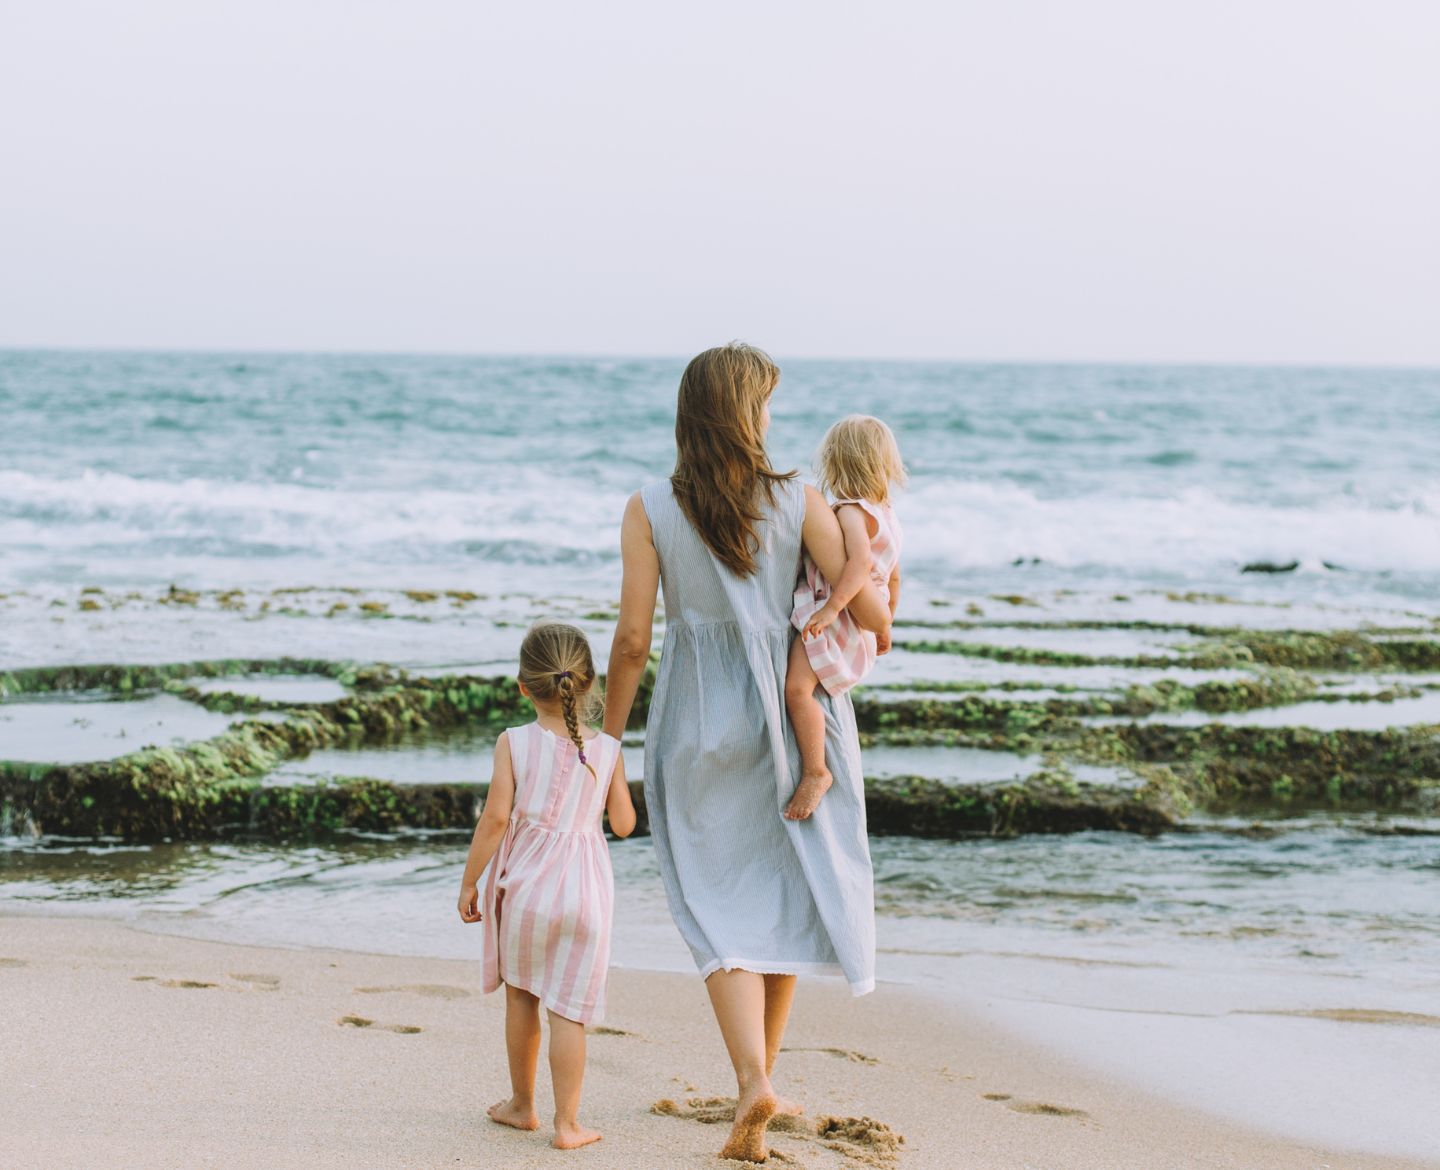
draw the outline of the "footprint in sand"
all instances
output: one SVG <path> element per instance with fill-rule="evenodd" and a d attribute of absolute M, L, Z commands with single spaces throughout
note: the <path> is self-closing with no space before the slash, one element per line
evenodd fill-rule
<path fill-rule="evenodd" d="M 277 976 L 265 974 L 231 973 L 229 977 L 234 980 L 248 984 L 259 990 L 272 991 L 278 989 L 281 981 Z"/>
<path fill-rule="evenodd" d="M 1004 1102 L 1010 1110 L 1020 1113 L 1043 1116 L 1064 1117 L 1083 1119 L 1089 1119 L 1090 1115 L 1085 1110 L 1042 1102 L 1016 1099 L 1010 1094 L 1002 1093 L 986 1093 L 981 1096 L 988 1101 Z"/>
<path fill-rule="evenodd" d="M 168 988 L 191 989 L 208 989 L 215 988 L 219 985 L 212 982 L 178 979 L 157 981 L 159 986 Z M 144 980 L 153 980 L 155 977 L 140 977 Z"/>
<path fill-rule="evenodd" d="M 395 985 L 360 987 L 353 989 L 358 994 L 369 994 L 408 993 L 425 997 L 451 1000 L 468 997 L 472 994 L 471 990 L 459 986 L 432 984 L 410 984 L 406 985 Z"/>
<path fill-rule="evenodd" d="M 815 1142 L 866 1166 L 887 1167 L 896 1162 L 906 1139 L 886 1124 L 867 1117 L 842 1117 L 826 1115 L 814 1120 L 801 1116 L 777 1115 L 771 1119 L 768 1130 Z M 733 1097 L 697 1097 L 688 1098 L 683 1105 L 669 1098 L 656 1101 L 651 1107 L 652 1113 L 710 1124 L 733 1122 L 736 1102 Z M 784 1151 L 771 1149 L 771 1161 Z"/>
<path fill-rule="evenodd" d="M 0 957 L 0 968 L 15 968 L 24 967 L 28 965 L 26 961 L 20 959 Z"/>
<path fill-rule="evenodd" d="M 901 1148 L 905 1143 L 905 1137 L 886 1124 L 867 1117 L 849 1117 L 823 1116 L 816 1121 L 816 1135 L 823 1145 L 865 1165 L 880 1167 L 890 1166 L 897 1162 Z"/>
<path fill-rule="evenodd" d="M 794 1047 L 792 1048 L 783 1048 L 781 1052 L 790 1053 L 818 1053 L 842 1058 L 855 1063 L 870 1065 L 880 1064 L 879 1059 L 856 1051 L 837 1047 Z"/>
<path fill-rule="evenodd" d="M 657 1101 L 651 1105 L 651 1113 L 709 1124 L 732 1123 L 735 1117 L 736 1099 L 732 1097 L 713 1097 L 693 1096 L 686 1099 L 683 1105 L 668 1098 Z M 771 1118 L 768 1129 L 773 1132 L 783 1132 L 801 1135 L 812 1135 L 814 1131 L 813 1123 L 802 1116 L 777 1114 Z"/>
<path fill-rule="evenodd" d="M 1050 1103 L 1034 1101 L 1013 1101 L 1006 1106 L 1016 1112 L 1045 1116 L 1064 1117 L 1087 1119 L 1091 1116 L 1086 1111 L 1076 1108 L 1055 1105 Z"/>
<path fill-rule="evenodd" d="M 608 1036 L 625 1037 L 639 1039 L 644 1039 L 644 1037 L 637 1033 L 618 1028 L 603 1025 L 589 1029 L 590 1034 L 598 1036 Z"/>
<path fill-rule="evenodd" d="M 368 1018 L 353 1015 L 338 1018 L 337 1022 L 340 1026 L 361 1029 L 375 1029 L 406 1035 L 422 1033 L 423 1029 L 419 1026 L 395 1024 L 381 1024 Z"/>

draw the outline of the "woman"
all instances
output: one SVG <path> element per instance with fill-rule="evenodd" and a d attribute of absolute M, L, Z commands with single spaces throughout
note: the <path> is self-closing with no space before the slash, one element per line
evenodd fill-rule
<path fill-rule="evenodd" d="M 650 825 L 671 912 L 700 969 L 738 1080 L 736 1118 L 721 1157 L 762 1161 L 767 1155 L 765 1128 L 776 1111 L 800 1112 L 775 1097 L 770 1080 L 800 973 L 842 973 L 857 996 L 874 988 L 873 888 L 856 726 L 849 696 L 818 695 L 826 714 L 826 752 L 835 783 L 813 817 L 800 822 L 781 817 L 799 774 L 799 754 L 783 700 L 794 586 L 805 550 L 829 579 L 838 580 L 846 558 L 840 527 L 821 493 L 770 467 L 763 443 L 778 369 L 761 350 L 735 343 L 699 354 L 681 377 L 676 420 L 677 464 L 671 479 L 651 484 L 629 499 L 622 526 L 623 581 L 620 619 L 609 663 L 604 731 L 617 738 L 625 728 L 648 656 L 658 585 L 664 584 L 666 633 L 647 724 L 644 787 Z M 889 612 L 871 583 L 848 607 L 863 627 L 888 635 Z"/>

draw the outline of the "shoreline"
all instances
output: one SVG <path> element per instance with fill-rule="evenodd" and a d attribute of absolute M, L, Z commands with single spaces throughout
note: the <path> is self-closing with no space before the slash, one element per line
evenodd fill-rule
<path fill-rule="evenodd" d="M 484 1119 L 483 1107 L 504 1095 L 503 999 L 479 994 L 474 961 L 210 941 L 90 917 L 0 912 L 0 984 L 10 1007 L 11 1041 L 0 1114 L 7 1163 L 17 1170 L 89 1165 L 102 1158 L 117 1166 L 552 1165 L 545 1135 L 503 1130 Z M 858 1001 L 830 982 L 803 982 L 776 1085 L 806 1105 L 810 1127 L 772 1133 L 773 1164 L 825 1168 L 869 1166 L 990 1170 L 1265 1166 L 1266 1170 L 1421 1170 L 1430 1163 L 1291 1141 L 1135 1089 L 1121 1077 L 1075 1063 L 1075 1053 L 1016 1027 L 1012 1012 L 987 1010 L 983 997 L 959 1002 L 918 986 L 888 982 Z M 610 1018 L 592 1033 L 585 1114 L 607 1138 L 581 1155 L 591 1167 L 716 1166 L 724 1126 L 703 1123 L 733 1084 L 700 982 L 695 976 L 618 967 L 612 971 Z M 541 1062 L 542 1119 L 549 1089 Z"/>

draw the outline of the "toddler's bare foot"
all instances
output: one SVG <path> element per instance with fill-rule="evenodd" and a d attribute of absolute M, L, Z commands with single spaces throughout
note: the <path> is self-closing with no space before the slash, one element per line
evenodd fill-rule
<path fill-rule="evenodd" d="M 487 1111 L 488 1116 L 494 1121 L 500 1124 L 523 1130 L 533 1131 L 539 1127 L 538 1117 L 532 1105 L 526 1106 L 518 1105 L 513 1097 L 493 1104 Z"/>
<path fill-rule="evenodd" d="M 720 1154 L 721 1158 L 755 1162 L 763 1162 L 769 1157 L 765 1134 L 770 1118 L 775 1114 L 778 1102 L 767 1080 L 760 1082 L 750 1090 L 742 1093 L 737 1102 L 735 1119 L 730 1136 Z"/>
<path fill-rule="evenodd" d="M 826 768 L 815 772 L 807 773 L 803 775 L 784 813 L 785 819 L 800 820 L 809 818 L 818 806 L 821 799 L 833 784 L 832 774 Z"/>
<path fill-rule="evenodd" d="M 603 1134 L 580 1125 L 578 1122 L 561 1124 L 557 1122 L 552 1147 L 563 1150 L 574 1149 L 601 1140 Z"/>

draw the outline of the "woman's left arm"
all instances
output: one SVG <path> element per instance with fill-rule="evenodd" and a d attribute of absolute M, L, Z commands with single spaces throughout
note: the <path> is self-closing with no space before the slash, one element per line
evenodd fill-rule
<path fill-rule="evenodd" d="M 637 817 L 627 778 L 622 754 L 617 760 L 607 794 L 606 809 L 611 830 L 617 837 L 626 838 L 634 831 L 637 821 Z"/>
<path fill-rule="evenodd" d="M 607 668 L 604 731 L 616 739 L 622 738 L 649 657 L 659 580 L 659 563 L 650 524 L 640 496 L 637 492 L 628 502 L 622 523 L 622 582 L 620 614 Z"/>

